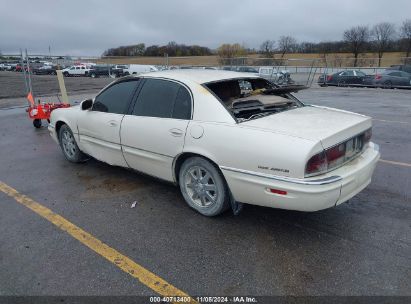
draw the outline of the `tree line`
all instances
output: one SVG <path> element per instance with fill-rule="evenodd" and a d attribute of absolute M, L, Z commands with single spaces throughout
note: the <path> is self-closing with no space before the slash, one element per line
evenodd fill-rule
<path fill-rule="evenodd" d="M 135 45 L 123 46 L 118 47 L 109 49 L 103 52 L 103 56 L 163 56 L 166 54 L 169 56 L 199 56 L 212 55 L 212 51 L 207 47 L 200 46 L 196 45 L 191 45 L 179 44 L 173 41 L 165 45 L 161 46 L 157 45 L 153 45 L 146 47 L 144 43 L 140 43 Z"/>
<path fill-rule="evenodd" d="M 333 53 L 352 53 L 354 58 L 354 66 L 357 66 L 358 58 L 361 53 L 370 52 L 377 53 L 379 67 L 381 64 L 381 60 L 385 52 L 392 51 L 398 51 L 405 52 L 407 57 L 411 57 L 411 19 L 407 19 L 398 29 L 393 23 L 382 22 L 370 27 L 363 25 L 354 26 L 344 31 L 341 41 L 325 41 L 316 43 L 307 41 L 299 42 L 293 37 L 288 35 L 282 36 L 277 40 L 266 40 L 262 42 L 259 49 L 250 49 L 237 43 L 231 44 L 222 44 L 215 51 L 203 46 L 179 44 L 173 41 L 163 46 L 153 45 L 146 47 L 144 43 L 107 49 L 102 56 L 163 56 L 166 54 L 169 56 L 200 56 L 211 55 L 217 53 L 222 63 L 231 59 L 257 53 L 266 58 L 274 58 L 276 55 L 282 59 L 288 53 L 317 53 L 326 57 L 326 54 Z"/>
<path fill-rule="evenodd" d="M 354 66 L 357 66 L 359 54 L 366 52 L 373 52 L 377 53 L 379 67 L 381 64 L 381 60 L 385 52 L 390 51 L 401 51 L 406 53 L 406 57 L 410 57 L 411 53 L 411 19 L 403 22 L 401 26 L 397 29 L 394 24 L 386 22 L 382 22 L 370 27 L 363 25 L 354 26 L 344 31 L 342 40 L 338 41 L 321 42 L 317 43 L 307 42 L 302 42 L 298 43 L 296 39 L 291 36 L 281 36 L 278 41 L 270 40 L 264 41 L 261 45 L 259 51 L 264 57 L 271 58 L 276 54 L 280 54 L 282 59 L 286 53 L 319 53 L 325 55 L 329 53 L 349 52 L 353 54 L 354 58 Z"/>

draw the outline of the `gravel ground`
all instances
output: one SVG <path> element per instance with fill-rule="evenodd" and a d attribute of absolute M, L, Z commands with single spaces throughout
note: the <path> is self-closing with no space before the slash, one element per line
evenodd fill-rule
<path fill-rule="evenodd" d="M 2 103 L 2 99 L 8 99 L 12 98 L 25 97 L 27 94 L 25 86 L 23 73 L 4 71 L 0 71 L 0 104 Z M 98 91 L 114 80 L 112 78 L 104 77 L 99 78 L 81 77 L 65 77 L 65 83 L 68 94 L 81 94 L 87 92 L 94 92 Z M 51 96 L 59 94 L 60 90 L 58 85 L 57 76 L 47 75 L 32 75 L 31 79 L 32 81 L 33 92 L 35 96 Z"/>

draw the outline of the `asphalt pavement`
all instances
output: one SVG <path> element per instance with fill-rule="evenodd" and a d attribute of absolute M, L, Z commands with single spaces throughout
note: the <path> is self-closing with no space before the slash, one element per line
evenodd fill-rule
<path fill-rule="evenodd" d="M 219 217 L 207 218 L 196 213 L 186 205 L 177 187 L 132 171 L 107 165 L 93 159 L 83 164 L 73 164 L 66 161 L 59 148 L 51 139 L 46 128 L 34 129 L 23 108 L 0 110 L 0 181 L 53 211 L 188 294 L 212 296 L 219 295 L 381 295 L 388 296 L 411 295 L 411 97 L 411 91 L 358 88 L 313 88 L 296 94 L 306 103 L 335 107 L 368 115 L 374 118 L 373 141 L 380 145 L 382 160 L 377 166 L 372 183 L 363 191 L 348 202 L 324 211 L 309 213 L 273 209 L 247 205 L 239 216 L 235 216 L 228 212 Z M 154 295 L 154 291 L 121 270 L 48 221 L 0 191 L 0 295 Z M 135 208 L 130 207 L 135 200 Z"/>

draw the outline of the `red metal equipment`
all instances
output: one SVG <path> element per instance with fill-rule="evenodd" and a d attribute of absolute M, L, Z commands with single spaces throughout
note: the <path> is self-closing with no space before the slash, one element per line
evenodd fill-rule
<path fill-rule="evenodd" d="M 28 111 L 29 116 L 33 121 L 33 123 L 34 127 L 39 128 L 41 127 L 41 120 L 45 120 L 50 121 L 50 115 L 52 111 L 58 108 L 66 108 L 70 107 L 70 104 L 64 103 L 41 103 L 39 102 L 36 106 L 33 102 L 26 110 L 27 113 Z M 30 100 L 28 96 L 29 102 Z"/>
<path fill-rule="evenodd" d="M 35 128 L 40 128 L 42 124 L 41 120 L 46 120 L 50 123 L 50 115 L 53 110 L 60 108 L 67 108 L 71 106 L 69 103 L 65 103 L 61 102 L 57 103 L 41 103 L 39 99 L 37 105 L 34 100 L 32 87 L 31 82 L 31 75 L 30 62 L 28 54 L 27 55 L 27 48 L 25 51 L 25 56 L 26 60 L 23 59 L 23 54 L 20 49 L 20 54 L 21 60 L 20 65 L 22 68 L 26 90 L 28 92 L 27 99 L 29 103 L 28 107 L 26 110 L 29 116 L 29 118 L 33 120 L 33 124 Z M 64 92 L 66 96 L 65 87 L 63 82 Z M 61 91 L 61 84 L 59 83 Z M 62 77 L 62 73 L 60 76 Z"/>

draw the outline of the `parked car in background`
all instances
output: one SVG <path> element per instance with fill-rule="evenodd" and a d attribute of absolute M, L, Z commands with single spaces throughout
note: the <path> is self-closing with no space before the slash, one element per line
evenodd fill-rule
<path fill-rule="evenodd" d="M 10 71 L 15 71 L 16 70 L 16 66 L 19 64 L 15 63 L 11 63 L 10 66 L 10 68 L 11 66 Z"/>
<path fill-rule="evenodd" d="M 89 71 L 90 71 L 90 68 L 84 65 L 75 65 L 70 67 L 69 67 L 62 70 L 63 74 L 65 77 L 76 76 L 86 76 Z"/>
<path fill-rule="evenodd" d="M 394 88 L 407 87 L 411 88 L 411 74 L 399 70 L 391 69 L 387 69 L 381 73 L 374 75 L 366 75 L 363 84 L 367 86 L 373 86 L 385 88 Z"/>
<path fill-rule="evenodd" d="M 253 67 L 243 66 L 239 66 L 241 67 L 237 67 L 236 71 L 238 72 L 253 73 L 258 74 L 259 72 L 257 68 Z"/>
<path fill-rule="evenodd" d="M 33 68 L 32 70 L 33 74 L 38 75 L 56 75 L 57 73 L 58 68 L 57 66 L 45 65 L 37 68 Z"/>
<path fill-rule="evenodd" d="M 146 65 L 130 64 L 128 68 L 124 69 L 123 70 L 123 75 L 138 75 L 144 73 L 159 71 L 158 70 L 154 65 Z"/>
<path fill-rule="evenodd" d="M 13 67 L 12 64 L 10 64 L 6 63 L 5 65 L 4 63 L 4 69 L 7 71 L 11 71 Z"/>
<path fill-rule="evenodd" d="M 114 65 L 111 69 L 113 75 L 114 73 L 115 77 L 119 77 L 124 75 L 124 70 L 130 67 L 127 65 Z"/>
<path fill-rule="evenodd" d="M 317 83 L 321 86 L 339 86 L 358 85 L 362 85 L 364 79 L 366 75 L 364 72 L 357 70 L 344 70 L 346 71 L 342 71 L 329 75 L 327 75 L 323 74 L 319 76 L 318 81 Z"/>
<path fill-rule="evenodd" d="M 0 71 L 5 71 L 10 69 L 7 68 L 11 67 L 10 68 L 12 67 L 6 63 L 0 63 Z"/>
<path fill-rule="evenodd" d="M 118 77 L 115 73 L 121 74 L 120 73 L 118 70 L 116 71 L 113 70 L 111 66 L 107 65 L 96 65 L 90 68 L 90 69 L 86 74 L 86 76 L 88 76 L 92 78 L 96 78 L 102 76 L 109 76 Z"/>
<path fill-rule="evenodd" d="M 14 67 L 14 71 L 19 72 L 23 72 L 23 66 L 20 64 L 16 64 L 15 69 Z M 26 66 L 28 65 L 24 64 L 24 71 L 26 71 L 26 72 L 30 70 L 32 69 Z"/>
<path fill-rule="evenodd" d="M 23 70 L 22 65 L 20 64 L 16 64 L 13 70 L 16 72 L 22 72 Z"/>
<path fill-rule="evenodd" d="M 194 66 L 190 68 L 193 69 L 201 69 L 205 70 L 203 69 L 208 70 L 218 70 L 218 68 L 211 66 Z"/>
<path fill-rule="evenodd" d="M 404 71 L 402 72 L 410 73 L 411 75 L 411 65 L 394 65 L 390 66 L 387 70 L 395 70 Z"/>
<path fill-rule="evenodd" d="M 133 169 L 174 183 L 179 186 L 183 197 L 189 206 L 205 216 L 216 216 L 239 202 L 276 208 L 305 211 L 316 211 L 336 206 L 348 200 L 361 191 L 369 184 L 380 155 L 377 145 L 370 141 L 372 122 L 370 117 L 341 110 L 304 104 L 282 87 L 278 87 L 263 78 L 247 73 L 206 70 L 176 70 L 159 72 L 121 78 L 103 89 L 94 99 L 85 100 L 78 106 L 53 111 L 48 129 L 53 139 L 59 144 L 66 159 L 72 162 L 83 162 L 90 156 L 112 165 Z"/>
<path fill-rule="evenodd" d="M 221 68 L 222 70 L 229 71 L 236 71 L 236 67 L 234 66 L 225 66 Z"/>

